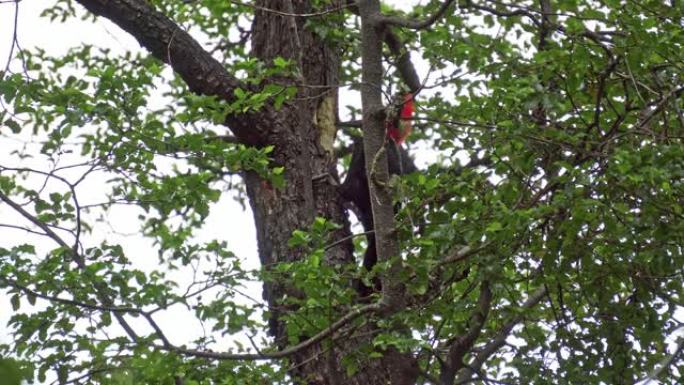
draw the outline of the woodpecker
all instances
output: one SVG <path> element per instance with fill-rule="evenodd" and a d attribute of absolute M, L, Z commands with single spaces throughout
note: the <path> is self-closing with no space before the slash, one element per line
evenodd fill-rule
<path fill-rule="evenodd" d="M 352 157 L 347 175 L 341 187 L 342 196 L 349 202 L 353 203 L 355 211 L 367 234 L 367 247 L 363 261 L 363 267 L 369 272 L 377 262 L 377 255 L 375 245 L 374 227 L 367 176 L 365 165 L 362 140 L 357 138 L 354 142 Z M 388 170 L 391 175 L 401 175 L 418 171 L 406 149 L 401 146 L 412 130 L 412 120 L 414 112 L 414 99 L 413 94 L 407 93 L 398 97 L 397 108 L 389 108 L 391 118 L 386 120 L 385 125 L 387 138 L 392 139 L 384 145 L 387 152 Z M 380 281 L 376 278 L 370 288 L 359 282 L 357 289 L 361 297 L 366 297 L 380 290 Z"/>
<path fill-rule="evenodd" d="M 399 109 L 399 113 L 386 121 L 386 126 L 387 136 L 394 141 L 397 145 L 401 145 L 410 134 L 412 130 L 412 120 L 414 113 L 414 98 L 412 93 L 405 93 L 400 101 Z"/>

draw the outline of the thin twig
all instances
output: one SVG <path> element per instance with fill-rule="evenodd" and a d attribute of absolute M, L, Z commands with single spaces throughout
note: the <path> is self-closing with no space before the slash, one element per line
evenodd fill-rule
<path fill-rule="evenodd" d="M 276 352 L 255 354 L 241 354 L 225 353 L 209 351 L 202 351 L 171 346 L 172 347 L 159 346 L 160 349 L 168 350 L 179 354 L 197 357 L 221 360 L 261 360 L 282 359 L 306 349 L 328 337 L 344 326 L 365 314 L 379 312 L 385 308 L 381 303 L 374 303 L 354 309 L 320 332 L 312 337 L 294 346 Z"/>
<path fill-rule="evenodd" d="M 428 28 L 441 18 L 446 12 L 451 4 L 454 3 L 454 0 L 445 0 L 440 6 L 435 13 L 423 20 L 409 19 L 396 16 L 380 15 L 376 16 L 376 21 L 388 25 L 403 27 L 418 30 Z"/>

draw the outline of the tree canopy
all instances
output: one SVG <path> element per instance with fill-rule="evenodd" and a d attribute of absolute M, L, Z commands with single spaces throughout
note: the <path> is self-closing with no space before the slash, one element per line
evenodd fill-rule
<path fill-rule="evenodd" d="M 369 0 L 55 0 L 40 3 L 46 25 L 113 22 L 115 36 L 132 36 L 139 44 L 118 52 L 91 44 L 72 46 L 63 55 L 20 45 L 22 16 L 18 12 L 7 63 L 0 73 L 0 143 L 6 150 L 0 164 L 0 291 L 10 302 L 8 329 L 12 339 L 0 346 L 0 377 L 15 385 L 23 378 L 32 383 L 119 385 L 136 384 L 212 385 L 245 384 L 677 384 L 684 374 L 683 280 L 684 258 L 684 8 L 678 0 L 429 0 L 409 2 Z M 256 233 L 258 264 L 237 252 L 224 230 L 238 209 L 251 212 Z M 350 170 L 354 150 L 364 154 L 369 207 L 364 214 L 339 189 Z M 416 106 L 412 134 L 400 150 L 385 133 L 407 93 Z M 398 162 L 416 160 L 418 172 L 397 172 L 391 162 Z M 0 0 L 0 12 L 17 12 L 25 2 Z M 353 214 L 373 216 L 372 229 L 360 229 Z M 364 267 L 363 257 L 372 241 L 378 262 Z M 117 214 L 126 219 L 124 234 L 113 226 Z M 58 44 L 45 29 L 44 46 Z"/>

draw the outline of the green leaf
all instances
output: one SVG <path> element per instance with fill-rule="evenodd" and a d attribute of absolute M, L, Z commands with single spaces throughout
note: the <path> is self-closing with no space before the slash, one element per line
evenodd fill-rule
<path fill-rule="evenodd" d="M 21 132 L 21 126 L 14 120 L 10 118 L 6 120 L 5 119 L 4 125 L 9 128 L 10 128 L 13 133 L 17 134 Z"/>
<path fill-rule="evenodd" d="M 13 311 L 17 311 L 20 307 L 21 306 L 20 299 L 19 295 L 15 294 L 16 295 L 11 296 L 10 300 L 12 308 Z"/>
<path fill-rule="evenodd" d="M 0 377 L 2 380 L 3 385 L 21 385 L 23 380 L 28 379 L 28 377 L 24 369 L 21 368 L 18 362 L 12 359 L 8 358 L 0 358 Z"/>
<path fill-rule="evenodd" d="M 492 222 L 487 226 L 486 231 L 490 233 L 492 233 L 500 231 L 503 229 L 503 225 L 499 222 L 495 222 L 497 221 L 493 222 Z"/>

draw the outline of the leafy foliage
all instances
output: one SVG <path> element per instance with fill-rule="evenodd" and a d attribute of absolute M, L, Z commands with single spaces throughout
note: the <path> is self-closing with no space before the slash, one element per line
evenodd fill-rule
<path fill-rule="evenodd" d="M 393 28 L 420 67 L 424 87 L 417 95 L 418 115 L 410 149 L 423 160 L 422 170 L 393 183 L 398 211 L 396 234 L 403 245 L 401 282 L 407 289 L 406 308 L 393 315 L 352 318 L 337 340 L 325 339 L 324 346 L 334 346 L 358 332 L 372 335 L 372 341 L 344 357 L 348 377 L 390 349 L 412 353 L 418 360 L 424 383 L 435 383 L 452 357 L 457 381 L 527 383 L 627 384 L 651 377 L 663 384 L 676 384 L 684 369 L 680 352 L 684 226 L 683 10 L 675 2 L 558 0 L 547 13 L 535 2 L 460 1 L 428 28 L 417 31 Z M 196 33 L 205 48 L 246 86 L 232 91 L 233 103 L 196 93 L 157 58 L 142 52 L 117 53 L 84 44 L 56 57 L 38 48 L 23 51 L 0 81 L 0 135 L 3 145 L 19 138 L 38 145 L 15 146 L 7 160 L 0 160 L 0 207 L 12 214 L 1 221 L 0 260 L 0 287 L 10 300 L 12 341 L 0 351 L 20 360 L 0 360 L 0 377 L 18 385 L 20 378 L 103 385 L 146 384 L 207 384 L 288 383 L 289 362 L 222 359 L 186 354 L 190 351 L 265 354 L 303 342 L 360 305 L 352 282 L 370 284 L 389 269 L 385 262 L 371 270 L 327 264 L 324 255 L 339 240 L 332 235 L 345 224 L 318 217 L 309 227 L 293 231 L 288 247 L 307 256 L 261 270 L 248 268 L 223 237 L 203 237 L 207 220 L 230 197 L 244 204 L 243 172 L 255 172 L 275 193 L 284 187 L 287 169 L 273 161 L 273 146 L 253 146 L 235 141 L 224 124 L 227 116 L 259 112 L 272 105 L 277 112 L 300 103 L 297 62 L 280 57 L 264 63 L 251 56 L 246 44 L 255 8 L 239 1 L 150 1 L 175 22 Z M 360 89 L 359 19 L 347 8 L 306 18 L 305 25 L 341 55 L 340 82 L 351 93 Z M 288 287 L 280 320 L 288 325 L 286 342 L 262 337 L 273 308 L 247 294 L 245 287 L 262 281 L 277 288 Z M 176 316 L 179 310 L 194 317 L 193 327 L 205 331 L 174 346 L 161 329 L 162 319 Z M 42 15 L 52 22 L 74 23 L 86 13 L 68 0 L 46 5 Z M 134 208 L 125 229 L 143 241 L 128 244 L 107 227 L 124 208 Z M 437 11 L 443 2 L 431 0 L 404 13 L 387 4 L 384 13 L 421 20 Z M 388 95 L 402 87 L 391 52 L 386 52 L 388 75 L 383 88 Z M 352 119 L 361 106 L 351 97 L 340 99 L 339 111 Z M 355 133 L 339 131 L 340 154 Z M 120 320 L 136 325 L 131 335 Z"/>

